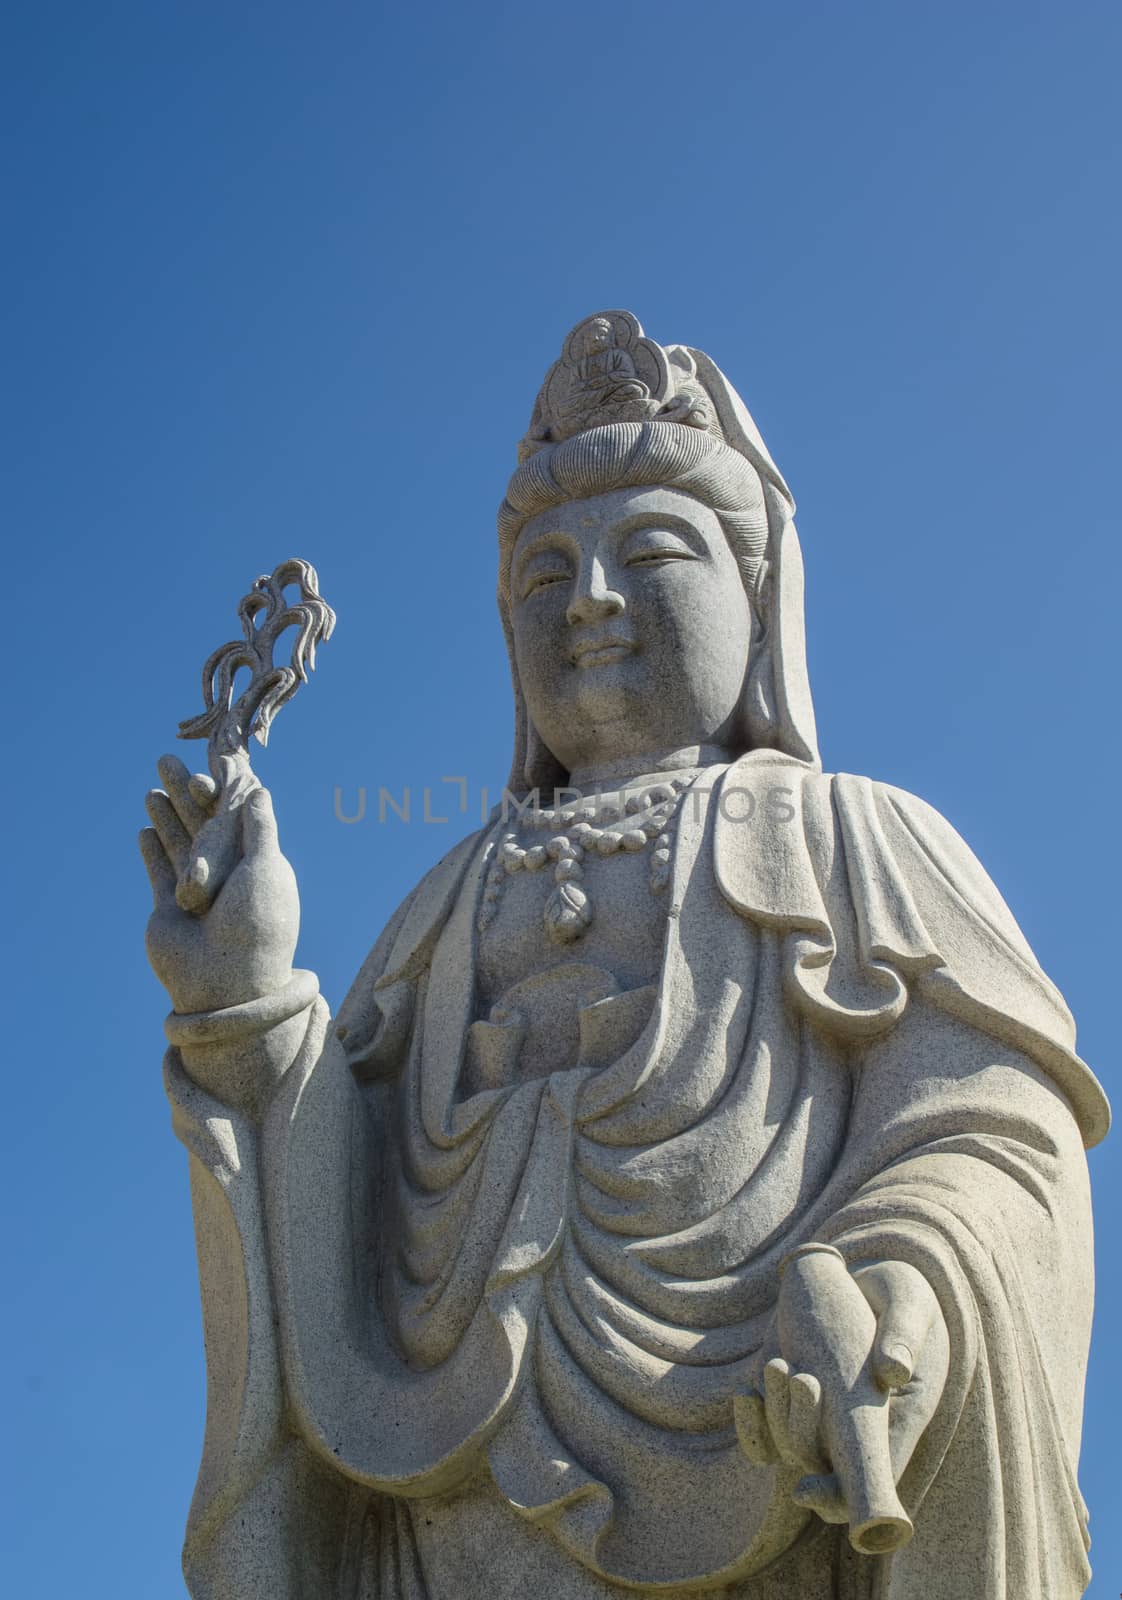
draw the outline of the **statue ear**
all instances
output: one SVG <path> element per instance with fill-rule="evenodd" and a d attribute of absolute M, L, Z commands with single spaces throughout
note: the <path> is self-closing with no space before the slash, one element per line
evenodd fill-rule
<path fill-rule="evenodd" d="M 775 691 L 774 664 L 770 618 L 772 587 L 770 567 L 766 561 L 761 564 L 751 599 L 753 622 L 753 634 L 745 683 L 744 710 L 749 748 L 773 747 L 777 736 L 778 710 Z"/>

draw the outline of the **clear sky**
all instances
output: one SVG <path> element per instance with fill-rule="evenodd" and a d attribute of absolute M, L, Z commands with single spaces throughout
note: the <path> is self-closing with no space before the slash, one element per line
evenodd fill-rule
<path fill-rule="evenodd" d="M 1115 4 L 579 1 L 551 5 L 38 0 L 9 8 L 5 24 L 4 511 L 10 652 L 20 668 L 6 784 L 5 1318 L 4 1587 L 20 1597 L 169 1600 L 182 1593 L 177 1554 L 201 1444 L 204 1378 L 186 1167 L 159 1084 L 165 1000 L 142 955 L 148 895 L 134 841 L 155 760 L 199 703 L 198 672 L 252 578 L 294 553 L 314 560 L 340 621 L 317 672 L 258 761 L 303 888 L 302 959 L 337 1003 L 390 910 L 471 820 L 438 800 L 444 775 L 501 785 L 509 758 L 510 698 L 494 605 L 494 514 L 540 379 L 572 322 L 600 307 L 629 306 L 656 338 L 708 349 L 740 386 L 800 503 L 812 671 L 825 763 L 914 789 L 950 817 L 988 867 L 1079 1020 L 1082 1052 L 1118 1094 L 1118 446 L 1121 12 Z M 1116 1139 L 1093 1155 L 1102 1278 L 1081 1479 L 1093 1517 L 1096 1600 L 1122 1591 L 1122 1499 L 1118 1491 L 1119 1164 Z M 428 785 L 445 824 L 336 822 L 333 795 Z"/>

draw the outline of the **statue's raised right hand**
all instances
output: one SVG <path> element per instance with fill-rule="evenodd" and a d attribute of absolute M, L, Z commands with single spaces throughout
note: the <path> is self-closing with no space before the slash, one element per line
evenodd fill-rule
<path fill-rule="evenodd" d="M 141 831 L 140 845 L 154 893 L 154 909 L 147 928 L 147 950 L 152 965 L 180 1015 L 221 1009 L 282 990 L 291 975 L 299 924 L 299 901 L 294 872 L 280 851 L 270 796 L 253 774 L 245 755 L 217 758 L 218 777 L 192 776 L 177 758 L 165 755 L 157 765 L 163 788 L 148 792 L 146 807 L 152 826 Z"/>

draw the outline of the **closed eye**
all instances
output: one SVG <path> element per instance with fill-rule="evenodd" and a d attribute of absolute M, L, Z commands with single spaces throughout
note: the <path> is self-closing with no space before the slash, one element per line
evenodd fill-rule
<path fill-rule="evenodd" d="M 700 557 L 690 541 L 676 530 L 663 526 L 647 526 L 632 528 L 623 543 L 622 555 L 626 566 L 658 566 L 670 561 L 694 560 Z"/>
<path fill-rule="evenodd" d="M 630 567 L 641 565 L 655 565 L 675 561 L 694 560 L 698 558 L 691 552 L 683 549 L 668 549 L 646 550 L 628 559 L 626 565 Z"/>
<path fill-rule="evenodd" d="M 551 586 L 569 582 L 570 575 L 567 570 L 559 570 L 539 572 L 531 575 L 524 584 L 522 594 L 523 599 L 529 598 L 533 594 Z"/>

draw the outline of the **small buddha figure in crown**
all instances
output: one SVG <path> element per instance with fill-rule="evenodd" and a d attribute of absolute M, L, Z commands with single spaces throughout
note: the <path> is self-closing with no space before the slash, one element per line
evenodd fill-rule
<path fill-rule="evenodd" d="M 577 374 L 586 388 L 598 392 L 601 405 L 609 400 L 646 399 L 649 392 L 645 384 L 639 379 L 635 363 L 628 351 L 619 347 L 611 321 L 607 317 L 597 316 L 588 320 L 578 332 L 575 342 L 578 351 Z"/>

